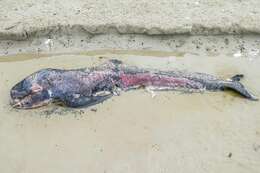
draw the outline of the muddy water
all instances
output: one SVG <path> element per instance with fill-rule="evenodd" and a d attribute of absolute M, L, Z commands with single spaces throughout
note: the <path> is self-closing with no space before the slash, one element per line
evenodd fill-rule
<path fill-rule="evenodd" d="M 244 99 L 231 92 L 212 92 L 189 94 L 178 92 L 158 92 L 154 98 L 144 90 L 139 90 L 127 92 L 106 101 L 102 104 L 82 109 L 75 109 L 63 108 L 53 105 L 33 110 L 14 110 L 9 105 L 9 89 L 23 78 L 37 70 L 48 67 L 65 69 L 86 67 L 97 65 L 111 58 L 117 58 L 130 65 L 148 68 L 155 68 L 164 70 L 181 69 L 187 69 L 193 71 L 209 73 L 227 78 L 238 73 L 244 73 L 246 78 L 241 81 L 254 93 L 260 97 L 260 59 L 235 58 L 222 55 L 211 57 L 196 56 L 192 54 L 136 51 L 132 52 L 124 51 L 101 51 L 66 55 L 25 55 L 0 57 L 0 168 L 1 172 L 20 172 L 24 173 L 45 172 L 134 172 L 259 172 L 260 168 L 260 102 L 255 102 Z"/>

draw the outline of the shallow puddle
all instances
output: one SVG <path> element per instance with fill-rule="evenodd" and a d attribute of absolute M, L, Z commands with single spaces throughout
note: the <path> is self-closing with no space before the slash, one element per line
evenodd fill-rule
<path fill-rule="evenodd" d="M 55 68 L 68 69 L 95 66 L 113 58 L 119 59 L 127 64 L 145 68 L 152 68 L 166 70 L 181 69 L 191 71 L 202 72 L 228 78 L 236 74 L 244 74 L 243 84 L 260 98 L 260 59 L 255 59 L 251 61 L 246 58 L 237 58 L 219 55 L 212 57 L 207 57 L 184 53 L 180 53 L 137 51 L 94 51 L 75 54 L 39 55 L 23 55 L 0 57 L 0 154 L 1 166 L 5 172 L 37 172 L 43 168 L 45 172 L 185 172 L 208 172 L 204 170 L 212 170 L 238 172 L 257 172 L 260 168 L 260 102 L 249 101 L 231 92 L 210 92 L 191 94 L 176 92 L 158 92 L 154 98 L 144 90 L 129 91 L 97 105 L 88 108 L 76 109 L 63 108 L 54 105 L 32 110 L 16 110 L 10 107 L 9 103 L 10 99 L 9 92 L 12 86 L 28 75 L 42 68 Z M 185 167 L 188 162 L 190 167 Z"/>

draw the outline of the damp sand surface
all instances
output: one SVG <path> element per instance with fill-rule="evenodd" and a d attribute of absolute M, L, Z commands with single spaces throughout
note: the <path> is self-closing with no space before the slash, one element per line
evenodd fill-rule
<path fill-rule="evenodd" d="M 164 92 L 156 92 L 156 96 L 152 98 L 151 94 L 142 89 L 128 92 L 122 92 L 120 96 L 116 96 L 100 104 L 86 108 L 76 109 L 65 108 L 53 105 L 31 110 L 17 110 L 10 107 L 9 103 L 10 99 L 9 92 L 11 87 L 25 77 L 39 69 L 50 68 L 72 69 L 99 65 L 109 59 L 116 58 L 127 64 L 145 68 L 152 68 L 164 70 L 172 70 L 176 69 L 208 73 L 226 78 L 242 73 L 246 76 L 241 82 L 260 98 L 260 58 L 250 59 L 243 57 L 236 58 L 224 55 L 210 57 L 191 54 L 182 54 L 158 52 L 126 51 L 100 51 L 95 53 L 84 52 L 79 54 L 55 55 L 37 55 L 29 54 L 25 55 L 0 57 L 0 164 L 0 172 L 11 173 L 16 172 L 23 173 L 46 172 L 53 173 L 61 172 L 65 173 L 78 172 L 102 172 L 106 173 L 129 172 L 217 172 L 246 172 L 255 173 L 260 172 L 260 102 L 249 101 L 232 92 L 209 92 L 192 94 L 172 91 Z"/>

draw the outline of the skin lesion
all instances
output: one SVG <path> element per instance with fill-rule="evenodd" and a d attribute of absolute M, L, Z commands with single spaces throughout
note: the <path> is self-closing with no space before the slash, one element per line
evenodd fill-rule
<path fill-rule="evenodd" d="M 43 87 L 36 83 L 33 83 L 31 88 L 30 89 L 32 93 L 34 93 L 41 92 L 43 89 Z"/>

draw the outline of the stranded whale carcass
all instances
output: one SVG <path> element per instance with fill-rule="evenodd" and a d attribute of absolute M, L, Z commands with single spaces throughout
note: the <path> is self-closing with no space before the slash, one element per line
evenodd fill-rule
<path fill-rule="evenodd" d="M 120 60 L 111 60 L 106 63 L 97 67 L 72 70 L 50 69 L 44 69 L 36 72 L 26 78 L 17 84 L 11 89 L 10 93 L 12 100 L 11 104 L 16 108 L 28 109 L 42 106 L 54 102 L 59 102 L 69 107 L 79 107 L 88 106 L 102 102 L 115 94 L 118 94 L 118 90 L 120 89 L 125 91 L 142 87 L 148 87 L 154 90 L 184 90 L 192 92 L 200 92 L 205 90 L 212 91 L 222 91 L 226 89 L 231 89 L 248 99 L 253 100 L 259 100 L 253 95 L 239 82 L 243 75 L 236 75 L 230 79 L 226 80 L 223 80 L 208 74 L 200 73 L 191 73 L 180 71 L 165 71 L 142 69 L 135 67 L 131 67 L 124 65 Z"/>

